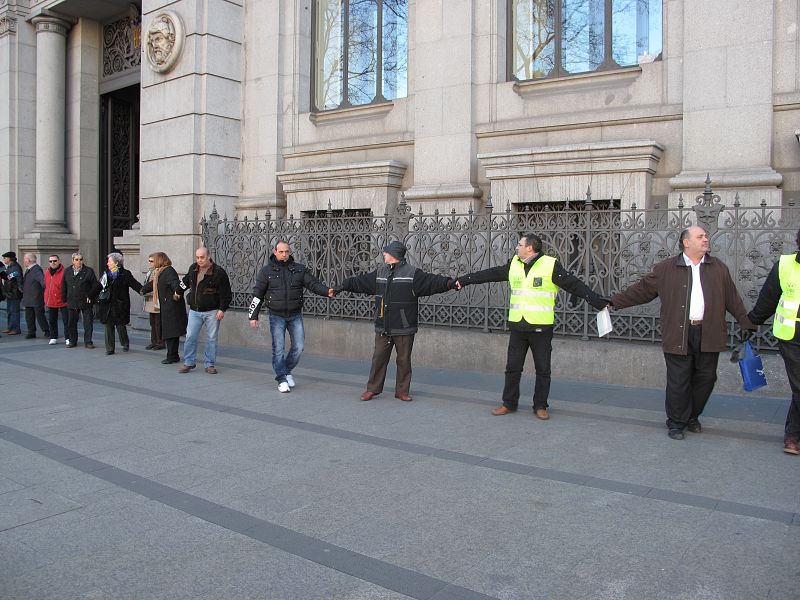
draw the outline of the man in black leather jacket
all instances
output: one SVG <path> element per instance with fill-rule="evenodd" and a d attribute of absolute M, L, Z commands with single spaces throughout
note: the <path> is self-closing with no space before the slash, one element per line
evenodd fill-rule
<path fill-rule="evenodd" d="M 321 282 L 303 265 L 294 261 L 289 244 L 279 240 L 270 258 L 268 264 L 261 269 L 257 276 L 248 315 L 251 327 L 258 329 L 258 316 L 262 306 L 266 305 L 269 311 L 269 321 L 272 340 L 272 363 L 279 391 L 283 393 L 289 392 L 296 385 L 291 372 L 297 365 L 304 346 L 304 329 L 302 313 L 304 288 L 318 295 L 332 297 L 333 290 Z M 290 340 L 289 351 L 285 354 L 285 334 L 288 329 Z"/>

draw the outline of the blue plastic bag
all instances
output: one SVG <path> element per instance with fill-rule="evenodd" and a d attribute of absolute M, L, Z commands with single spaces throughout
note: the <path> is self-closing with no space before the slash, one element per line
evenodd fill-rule
<path fill-rule="evenodd" d="M 743 382 L 743 387 L 745 391 L 753 391 L 767 385 L 761 355 L 756 353 L 753 349 L 749 341 L 744 344 L 743 358 L 739 362 L 739 366 Z"/>

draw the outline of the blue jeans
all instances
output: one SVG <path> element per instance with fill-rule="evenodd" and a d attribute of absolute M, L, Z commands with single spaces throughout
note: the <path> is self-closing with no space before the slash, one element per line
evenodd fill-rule
<path fill-rule="evenodd" d="M 217 308 L 212 310 L 200 312 L 190 310 L 188 316 L 187 331 L 184 346 L 184 364 L 190 366 L 196 364 L 197 345 L 199 334 L 202 327 L 206 325 L 206 339 L 204 351 L 205 368 L 215 365 L 217 349 L 217 341 L 220 321 L 216 319 Z"/>
<path fill-rule="evenodd" d="M 21 299 L 10 299 L 6 298 L 7 318 L 7 328 L 11 331 L 18 333 L 22 332 L 21 331 L 20 315 Z"/>
<path fill-rule="evenodd" d="M 290 374 L 297 365 L 304 348 L 304 330 L 302 313 L 286 317 L 269 315 L 270 330 L 272 341 L 272 365 L 276 375 L 275 379 L 279 382 L 286 381 L 286 376 Z M 285 356 L 285 333 L 288 329 L 291 344 L 288 352 Z"/>

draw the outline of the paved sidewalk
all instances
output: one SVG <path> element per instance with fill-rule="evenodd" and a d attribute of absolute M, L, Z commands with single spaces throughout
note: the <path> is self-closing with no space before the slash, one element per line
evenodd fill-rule
<path fill-rule="evenodd" d="M 415 368 L 411 404 L 393 399 L 393 372 L 385 392 L 369 403 L 357 400 L 367 378 L 368 363 L 305 355 L 294 375 L 298 385 L 290 395 L 277 392 L 267 351 L 221 347 L 218 375 L 177 373 L 177 365 L 160 365 L 161 354 L 144 350 L 145 337 L 133 332 L 131 352 L 104 356 L 101 330 L 97 350 L 48 345 L 46 339 L 0 338 L 4 383 L 0 400 L 0 599 L 95 599 L 438 600 L 507 599 L 797 599 L 800 586 L 800 458 L 782 454 L 782 426 L 788 402 L 784 399 L 714 395 L 709 404 L 703 432 L 678 443 L 665 436 L 662 390 L 554 382 L 549 422 L 536 420 L 529 409 L 504 417 L 491 417 L 502 383 L 502 356 L 491 375 Z M 523 406 L 529 405 L 531 378 L 526 376 Z"/>

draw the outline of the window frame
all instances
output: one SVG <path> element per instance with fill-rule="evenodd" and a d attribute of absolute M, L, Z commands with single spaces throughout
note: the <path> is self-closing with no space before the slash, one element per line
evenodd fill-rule
<path fill-rule="evenodd" d="M 375 0 L 377 13 L 376 41 L 375 96 L 370 102 L 355 104 L 350 102 L 348 89 L 349 77 L 349 38 L 350 0 L 341 0 L 343 13 L 342 26 L 344 33 L 343 38 L 341 63 L 342 99 L 340 104 L 331 108 L 318 107 L 316 95 L 318 67 L 317 63 L 318 57 L 318 8 L 320 0 L 312 0 L 311 41 L 310 107 L 312 113 L 324 113 L 353 108 L 374 106 L 393 102 L 383 96 L 383 30 L 384 22 L 383 15 L 384 11 L 383 0 Z"/>
<path fill-rule="evenodd" d="M 555 0 L 553 21 L 557 25 L 553 49 L 555 60 L 555 66 L 551 72 L 543 77 L 528 79 L 519 79 L 514 73 L 514 40 L 513 35 L 515 14 L 513 10 L 514 0 L 506 0 L 506 81 L 525 82 L 544 81 L 561 78 L 626 69 L 636 65 L 620 65 L 613 59 L 613 16 L 612 12 L 613 0 L 604 0 L 604 51 L 603 62 L 593 70 L 574 73 L 569 72 L 564 68 L 562 55 L 563 47 L 563 0 Z M 661 35 L 663 41 L 663 23 L 662 21 Z M 661 58 L 661 51 L 656 58 Z"/>

